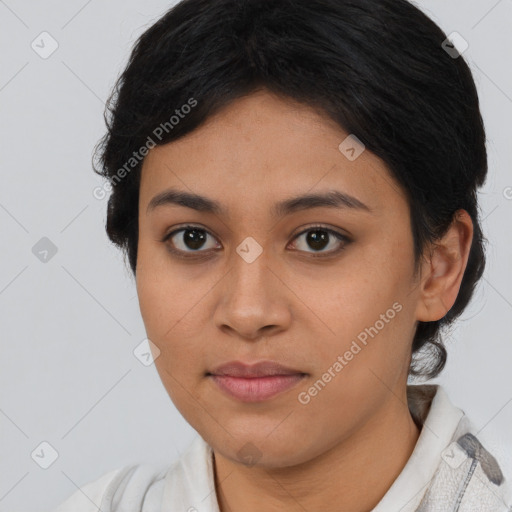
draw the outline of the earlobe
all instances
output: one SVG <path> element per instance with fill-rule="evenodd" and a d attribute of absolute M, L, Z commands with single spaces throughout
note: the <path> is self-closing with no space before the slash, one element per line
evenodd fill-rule
<path fill-rule="evenodd" d="M 451 225 L 443 237 L 432 244 L 429 257 L 425 259 L 422 269 L 422 277 L 420 285 L 420 295 L 417 310 L 417 320 L 425 322 L 435 321 L 444 317 L 454 304 L 458 294 L 469 256 L 473 234 L 473 224 L 471 218 L 467 212 L 461 209 L 456 212 Z"/>

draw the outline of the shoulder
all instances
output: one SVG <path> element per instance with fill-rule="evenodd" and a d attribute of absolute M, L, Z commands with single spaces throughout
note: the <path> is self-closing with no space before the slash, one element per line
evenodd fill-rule
<path fill-rule="evenodd" d="M 189 505 L 197 503 L 197 508 L 206 511 L 218 511 L 216 498 L 211 448 L 199 435 L 178 459 L 171 463 L 158 466 L 146 463 L 125 466 L 107 473 L 81 487 L 53 512 L 125 512 L 161 512 L 163 502 L 172 510 L 183 510 L 194 509 Z"/>
<path fill-rule="evenodd" d="M 125 468 L 118 468 L 103 474 L 101 477 L 82 486 L 71 495 L 53 511 L 56 512 L 65 512 L 73 510 L 77 512 L 90 512 L 97 511 L 103 496 L 108 488 L 115 479 L 123 472 Z"/>
<path fill-rule="evenodd" d="M 127 512 L 140 511 L 143 503 L 149 506 L 154 505 L 156 508 L 160 504 L 161 492 L 163 488 L 163 482 L 166 472 L 166 468 L 157 467 L 147 464 L 135 464 L 126 466 L 107 472 L 95 480 L 89 482 L 82 486 L 57 507 L 53 512 L 99 512 L 112 512 L 116 510 L 122 510 Z"/>
<path fill-rule="evenodd" d="M 441 453 L 441 461 L 418 510 L 427 512 L 444 511 L 471 512 L 478 510 L 482 512 L 512 512 L 512 489 L 509 481 L 504 475 L 497 460 L 483 445 L 480 439 L 472 432 L 466 432 L 457 436 Z M 462 425 L 470 423 L 466 420 Z"/>
<path fill-rule="evenodd" d="M 423 495 L 417 497 L 414 508 L 416 512 L 503 512 L 512 512 L 512 491 L 510 481 L 504 476 L 498 460 L 484 446 L 488 441 L 479 435 L 479 431 L 462 409 L 454 406 L 441 385 L 408 386 L 408 400 L 412 416 L 417 424 L 422 425 L 421 434 L 414 452 L 417 453 L 415 471 L 422 474 L 422 478 L 418 480 L 418 485 L 428 481 L 428 485 L 423 485 Z"/>

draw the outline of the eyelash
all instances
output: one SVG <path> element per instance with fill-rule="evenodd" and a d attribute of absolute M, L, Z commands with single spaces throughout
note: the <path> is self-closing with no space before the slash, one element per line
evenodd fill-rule
<path fill-rule="evenodd" d="M 304 230 L 293 236 L 293 240 L 295 240 L 302 235 L 314 230 L 324 231 L 332 235 L 343 243 L 339 248 L 325 253 L 309 253 L 306 251 L 297 251 L 300 252 L 306 252 L 310 257 L 317 258 L 324 258 L 331 257 L 338 254 L 344 250 L 345 248 L 352 240 L 339 232 L 320 224 L 311 226 Z M 195 256 L 195 254 L 206 253 L 210 251 L 184 251 L 173 248 L 166 242 L 179 232 L 190 230 L 198 230 L 207 234 L 213 236 L 209 231 L 199 226 L 190 225 L 186 225 L 178 228 L 165 235 L 161 242 L 166 244 L 168 250 L 174 255 L 180 258 L 187 259 L 197 259 L 206 258 L 209 256 Z"/>

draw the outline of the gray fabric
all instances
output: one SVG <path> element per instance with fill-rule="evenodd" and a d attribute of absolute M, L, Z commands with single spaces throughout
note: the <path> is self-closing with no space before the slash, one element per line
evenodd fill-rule
<path fill-rule="evenodd" d="M 512 507 L 507 506 L 504 500 L 499 486 L 504 482 L 503 475 L 495 458 L 487 451 L 473 434 L 465 433 L 443 451 L 442 461 L 416 512 L 512 512 Z"/>
<path fill-rule="evenodd" d="M 457 442 L 466 452 L 468 456 L 473 458 L 480 462 L 481 466 L 487 477 L 492 483 L 499 485 L 503 482 L 504 478 L 496 459 L 485 449 L 474 435 L 470 433 L 467 433 L 460 437 Z"/>

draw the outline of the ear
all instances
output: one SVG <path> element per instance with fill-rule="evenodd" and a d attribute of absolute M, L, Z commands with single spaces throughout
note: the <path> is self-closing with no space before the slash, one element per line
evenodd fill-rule
<path fill-rule="evenodd" d="M 444 317 L 454 304 L 458 294 L 469 256 L 473 234 L 473 224 L 470 216 L 465 210 L 461 209 L 454 213 L 454 218 L 448 230 L 444 236 L 430 247 L 430 255 L 424 258 L 421 271 L 420 293 L 416 313 L 417 320 L 424 322 L 435 321 Z"/>

